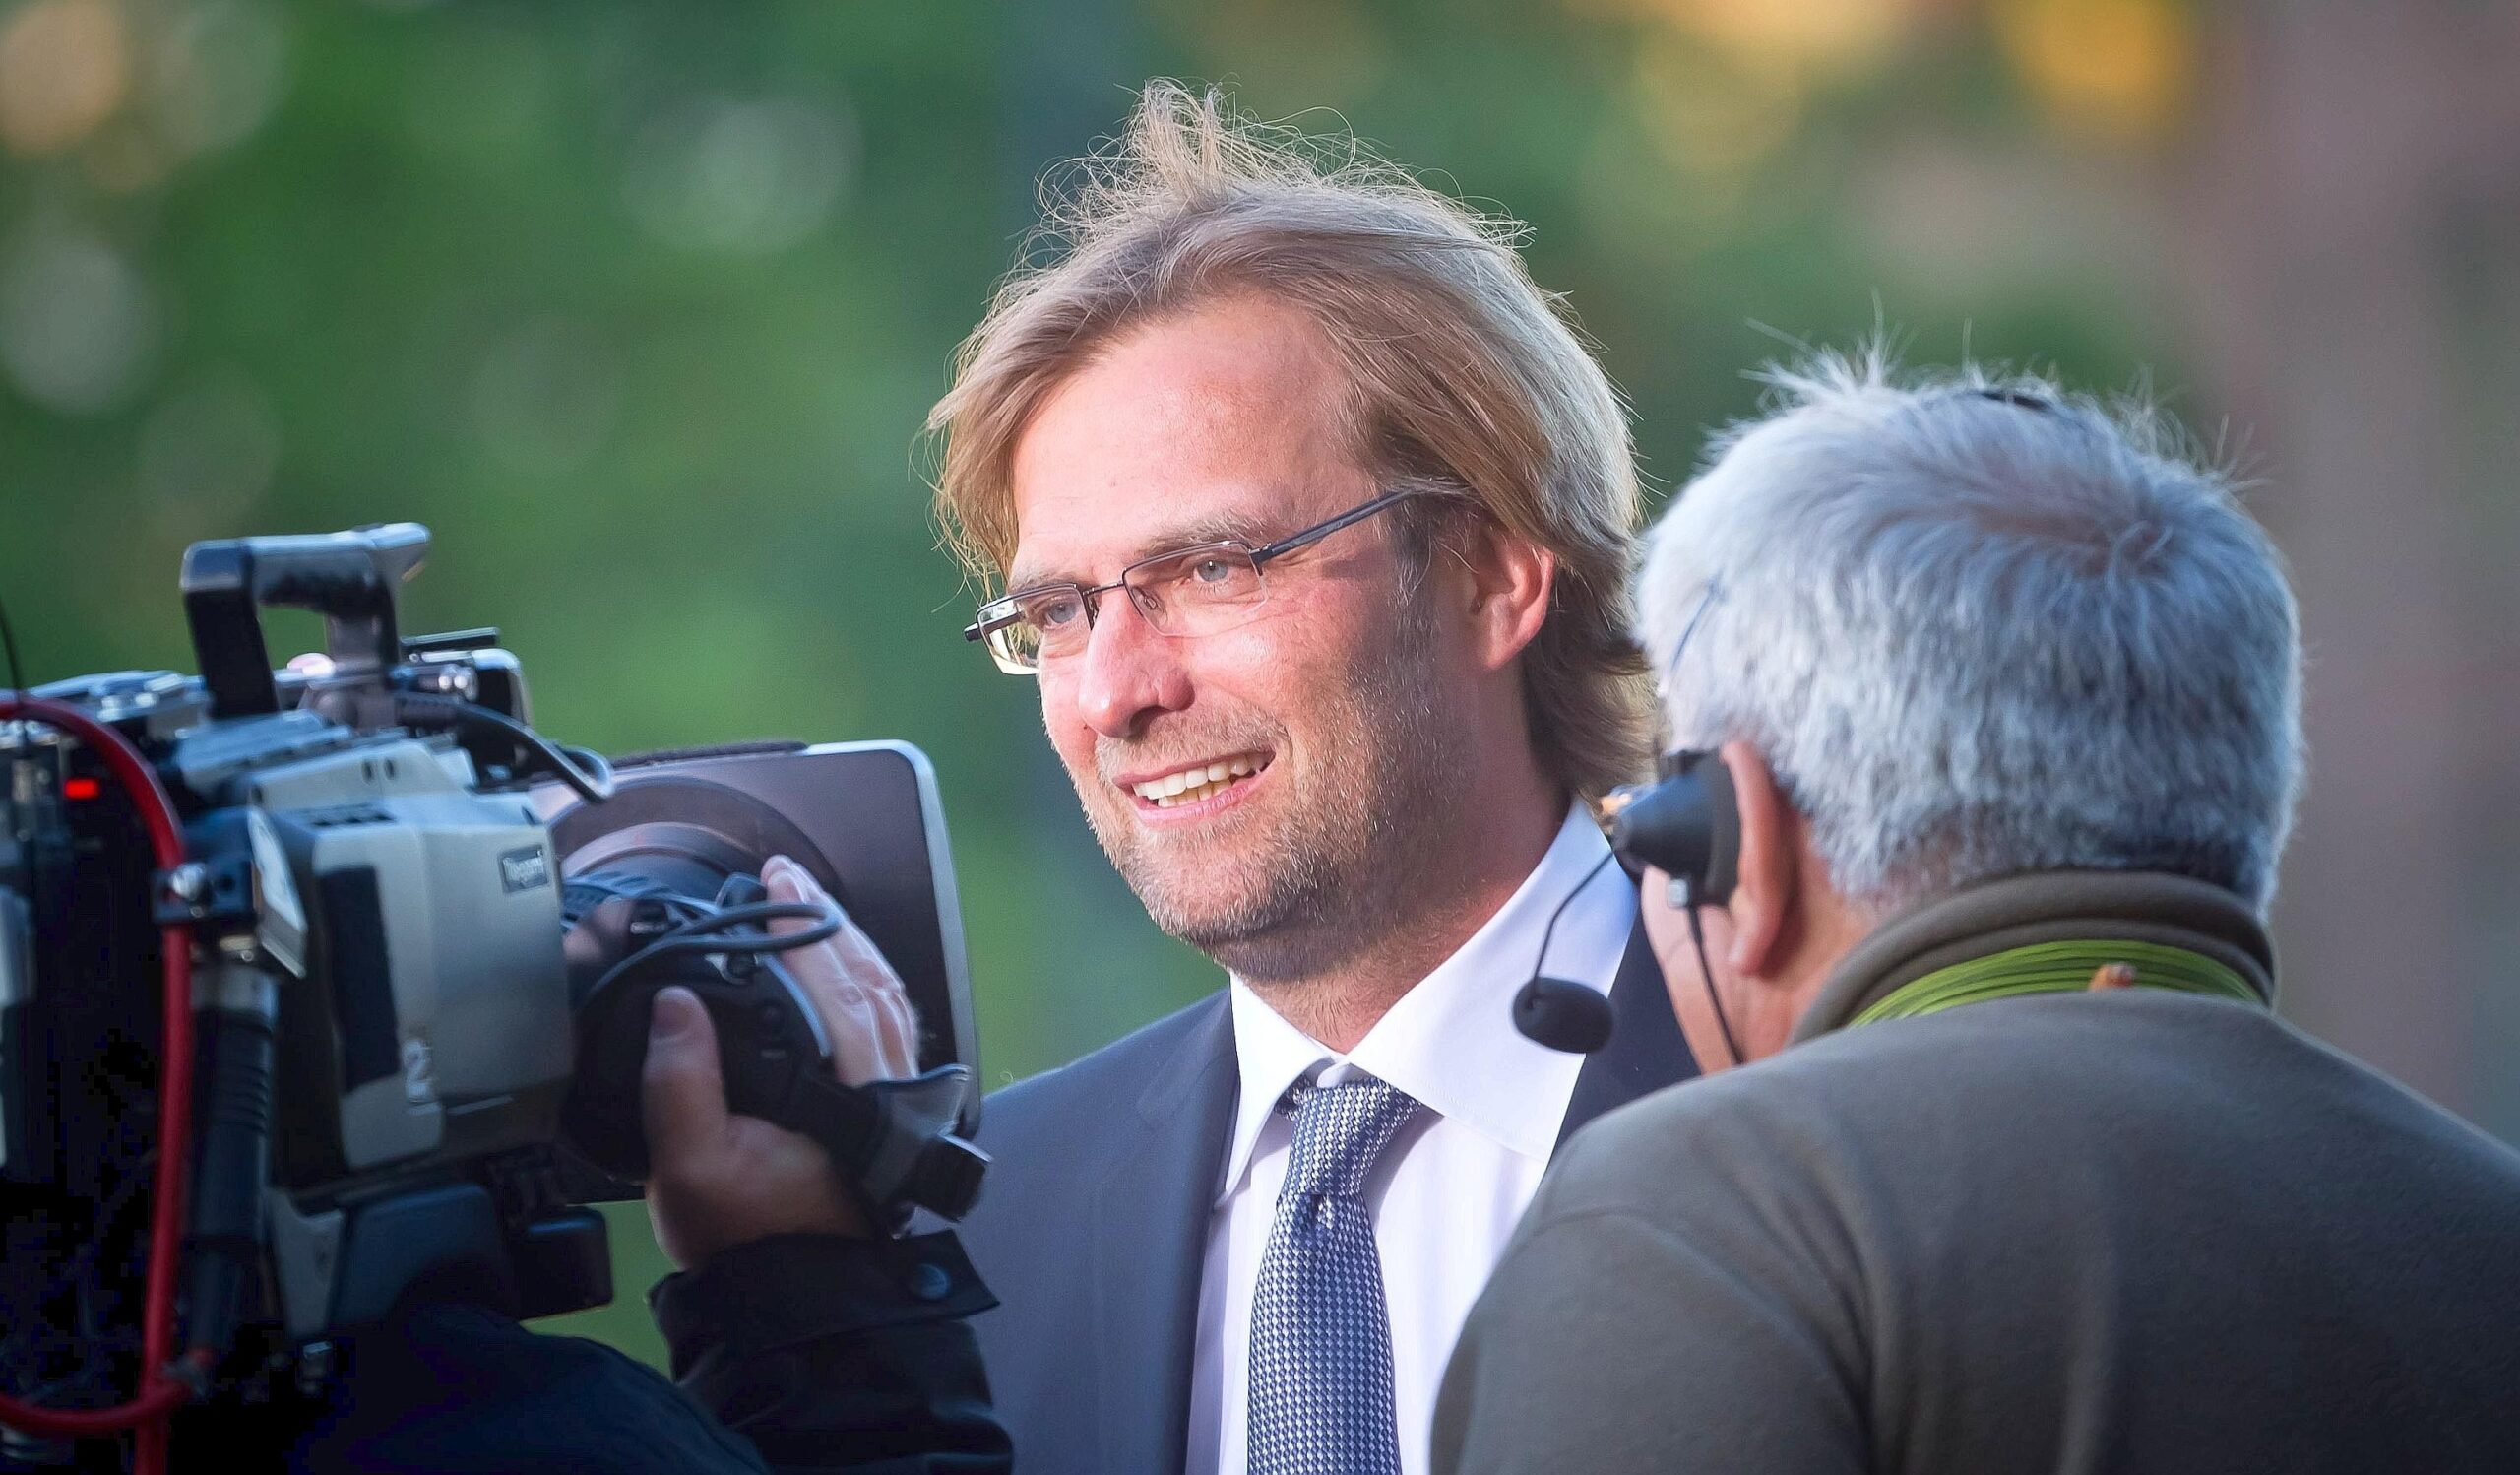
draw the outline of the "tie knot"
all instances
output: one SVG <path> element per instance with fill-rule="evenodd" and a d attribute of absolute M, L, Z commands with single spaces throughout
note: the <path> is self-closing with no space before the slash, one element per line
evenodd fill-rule
<path fill-rule="evenodd" d="M 1380 1154 L 1418 1108 L 1418 1101 L 1385 1082 L 1367 1077 L 1324 1088 L 1306 1080 L 1292 1086 L 1278 1108 L 1293 1118 L 1293 1138 L 1282 1197 L 1291 1193 L 1352 1198 L 1357 1196 Z"/>

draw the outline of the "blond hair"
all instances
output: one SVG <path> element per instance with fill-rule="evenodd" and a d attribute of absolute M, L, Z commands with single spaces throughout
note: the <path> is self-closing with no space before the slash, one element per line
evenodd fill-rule
<path fill-rule="evenodd" d="M 1545 773 L 1588 799 L 1632 776 L 1643 750 L 1642 664 L 1630 634 L 1627 584 L 1640 506 L 1627 424 L 1616 393 L 1554 298 L 1532 283 L 1515 248 L 1519 224 L 1478 215 L 1346 139 L 1318 140 L 1234 115 L 1219 94 L 1152 82 L 1116 145 L 1073 163 L 1064 187 L 1046 190 L 1045 221 L 957 356 L 955 382 L 927 418 L 941 449 L 935 481 L 946 543 L 983 581 L 1001 579 L 1018 542 L 1010 486 L 1013 447 L 1046 396 L 1118 333 L 1225 296 L 1257 292 L 1303 310 L 1325 336 L 1349 377 L 1348 428 L 1362 465 L 1386 484 L 1432 482 L 1558 560 L 1550 612 L 1521 663 L 1532 741 Z"/>

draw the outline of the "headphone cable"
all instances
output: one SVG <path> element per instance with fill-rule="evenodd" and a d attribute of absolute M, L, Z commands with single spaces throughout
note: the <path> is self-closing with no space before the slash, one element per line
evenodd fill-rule
<path fill-rule="evenodd" d="M 1691 887 L 1684 907 L 1688 928 L 1706 994 L 1731 1058 L 1730 1064 L 1737 1066 L 1748 1063 L 1730 1023 L 1714 981 L 1704 938 L 1695 890 Z"/>

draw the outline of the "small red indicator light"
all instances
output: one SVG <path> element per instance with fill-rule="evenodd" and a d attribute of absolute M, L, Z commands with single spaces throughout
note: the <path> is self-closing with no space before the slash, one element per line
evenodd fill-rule
<path fill-rule="evenodd" d="M 66 799 L 74 801 L 94 801 L 101 796 L 101 784 L 96 778 L 85 776 L 74 776 L 63 779 L 62 792 Z"/>

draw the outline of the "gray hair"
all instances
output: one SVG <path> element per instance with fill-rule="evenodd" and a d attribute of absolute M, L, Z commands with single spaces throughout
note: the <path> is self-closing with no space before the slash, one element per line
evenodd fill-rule
<path fill-rule="evenodd" d="M 2298 611 L 2277 551 L 2238 503 L 2230 477 L 2199 462 L 2170 420 L 2145 404 L 2104 405 L 2034 376 L 1900 375 L 1878 350 L 1767 372 L 1776 399 L 1767 417 L 1731 427 L 1653 532 L 1637 587 L 1648 655 L 1664 677 L 1666 714 L 1680 747 L 1748 740 L 1773 769 L 1843 895 L 1884 910 L 1995 875 L 2057 868 L 2164 869 L 2223 886 L 2266 907 L 2302 774 Z"/>

